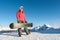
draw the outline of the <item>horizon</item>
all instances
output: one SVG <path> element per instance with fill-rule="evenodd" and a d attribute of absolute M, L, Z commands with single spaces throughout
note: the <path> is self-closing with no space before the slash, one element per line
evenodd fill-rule
<path fill-rule="evenodd" d="M 23 8 L 24 6 L 24 11 L 26 18 L 26 19 L 28 22 L 32 22 L 34 26 L 33 27 L 38 26 L 42 25 L 41 26 L 45 24 L 47 24 L 53 27 L 54 27 L 58 28 L 56 27 L 60 28 L 60 1 L 59 3 L 60 0 L 0 0 L 0 25 L 5 26 L 9 27 L 8 26 L 9 24 L 13 22 L 13 23 L 17 23 L 16 14 L 22 4 Z"/>

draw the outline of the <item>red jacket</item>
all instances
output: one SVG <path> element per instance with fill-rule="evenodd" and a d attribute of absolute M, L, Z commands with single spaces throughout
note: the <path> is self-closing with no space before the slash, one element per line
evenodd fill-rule
<path fill-rule="evenodd" d="M 21 21 L 25 22 L 26 20 L 24 13 L 25 12 L 18 11 L 16 15 L 17 19 L 17 21 Z"/>

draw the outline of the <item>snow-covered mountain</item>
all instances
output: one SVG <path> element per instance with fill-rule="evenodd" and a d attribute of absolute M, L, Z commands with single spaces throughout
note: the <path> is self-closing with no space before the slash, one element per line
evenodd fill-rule
<path fill-rule="evenodd" d="M 33 28 L 33 30 L 38 31 L 38 29 L 42 26 L 37 26 Z"/>
<path fill-rule="evenodd" d="M 50 28 L 51 28 L 51 26 L 46 24 L 43 24 L 45 25 L 34 27 L 33 29 L 36 31 L 42 30 L 46 30 Z"/>
<path fill-rule="evenodd" d="M 45 24 L 38 29 L 39 30 L 47 30 L 51 28 L 51 26 Z"/>
<path fill-rule="evenodd" d="M 52 27 L 49 25 L 44 24 L 44 25 L 36 27 L 33 29 L 34 31 L 42 33 L 60 33 L 60 28 L 57 29 Z"/>

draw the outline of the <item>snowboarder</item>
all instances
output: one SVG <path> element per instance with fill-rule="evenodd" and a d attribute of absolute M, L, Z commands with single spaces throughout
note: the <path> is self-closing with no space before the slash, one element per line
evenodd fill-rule
<path fill-rule="evenodd" d="M 23 10 L 23 6 L 21 6 L 19 10 L 16 14 L 17 22 L 20 23 L 27 23 Z M 28 27 L 24 27 L 24 29 L 27 35 L 30 34 L 30 33 L 27 28 Z M 18 28 L 18 35 L 21 36 L 22 32 L 21 28 Z"/>

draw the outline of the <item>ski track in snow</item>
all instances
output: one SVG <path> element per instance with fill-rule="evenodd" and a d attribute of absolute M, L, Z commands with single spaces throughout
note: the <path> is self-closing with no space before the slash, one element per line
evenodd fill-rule
<path fill-rule="evenodd" d="M 45 34 L 34 32 L 30 32 L 32 33 L 28 35 L 27 36 L 25 32 L 23 32 L 21 37 L 19 37 L 17 32 L 13 32 L 11 33 L 4 33 L 0 34 L 0 40 L 60 40 L 60 34 Z"/>

